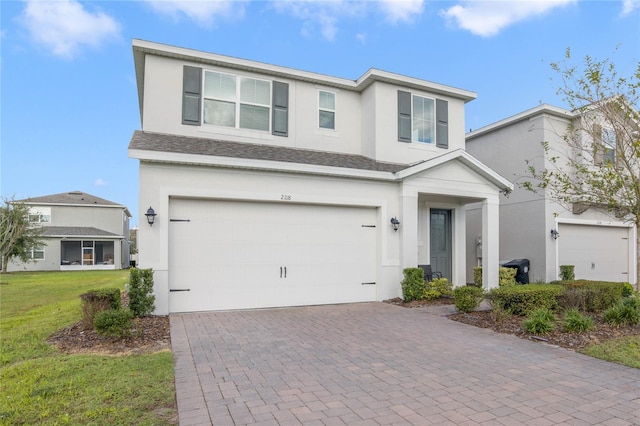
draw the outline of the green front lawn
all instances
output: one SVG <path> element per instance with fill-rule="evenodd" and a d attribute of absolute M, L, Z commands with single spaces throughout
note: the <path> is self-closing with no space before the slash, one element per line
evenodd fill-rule
<path fill-rule="evenodd" d="M 129 270 L 117 271 L 57 272 L 19 273 L 5 274 L 0 277 L 0 425 L 31 424 L 79 424 L 110 425 L 116 424 L 161 425 L 176 424 L 175 396 L 172 354 L 168 351 L 147 355 L 101 356 L 91 355 L 68 355 L 60 353 L 46 342 L 50 334 L 81 320 L 80 294 L 92 289 L 115 287 L 123 289 L 128 280 Z"/>

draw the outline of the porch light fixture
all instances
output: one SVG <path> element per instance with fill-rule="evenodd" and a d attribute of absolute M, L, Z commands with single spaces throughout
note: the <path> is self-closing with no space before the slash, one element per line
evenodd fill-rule
<path fill-rule="evenodd" d="M 400 222 L 396 217 L 392 217 L 390 220 L 390 222 L 394 231 L 397 231 L 399 228 Z"/>
<path fill-rule="evenodd" d="M 147 218 L 148 223 L 151 227 L 154 224 L 155 220 L 155 216 L 157 215 L 152 207 L 149 207 L 149 208 L 145 214 L 145 215 Z"/>
<path fill-rule="evenodd" d="M 557 240 L 559 236 L 559 232 L 555 229 L 551 229 L 550 232 L 551 235 L 554 240 Z"/>

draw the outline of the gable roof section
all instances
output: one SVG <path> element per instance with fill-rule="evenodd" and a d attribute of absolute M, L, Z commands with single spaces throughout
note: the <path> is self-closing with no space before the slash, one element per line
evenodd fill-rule
<path fill-rule="evenodd" d="M 155 133 L 139 131 L 134 131 L 128 150 L 158 152 L 216 157 L 269 161 L 317 166 L 337 167 L 367 171 L 386 172 L 394 173 L 407 167 L 399 164 L 378 162 L 361 155 L 345 154 L 256 144 L 242 143 Z"/>
<path fill-rule="evenodd" d="M 361 92 L 376 81 L 380 81 L 411 89 L 422 90 L 462 100 L 466 103 L 478 97 L 475 92 L 402 75 L 371 68 L 357 80 L 346 79 L 248 60 L 189 49 L 137 39 L 133 39 L 132 44 L 137 85 L 140 114 L 142 118 L 144 95 L 144 85 L 145 63 L 147 54 L 181 60 L 187 62 L 253 72 L 273 77 L 307 82 L 352 91 Z"/>
<path fill-rule="evenodd" d="M 58 226 L 42 226 L 42 237 L 72 237 L 99 238 L 114 239 L 123 238 L 123 236 L 119 235 L 93 227 Z"/>
<path fill-rule="evenodd" d="M 155 162 L 192 164 L 277 171 L 329 175 L 391 181 L 401 181 L 406 178 L 451 161 L 460 161 L 480 176 L 502 190 L 512 190 L 513 186 L 509 181 L 498 174 L 462 149 L 455 150 L 434 158 L 411 165 L 379 162 L 360 155 L 334 153 L 263 145 L 223 141 L 138 131 L 134 131 L 129 147 L 129 157 Z"/>
<path fill-rule="evenodd" d="M 80 191 L 73 191 L 37 197 L 32 197 L 25 199 L 15 201 L 30 205 L 58 205 L 81 206 L 88 206 L 111 207 L 124 209 L 127 215 L 131 218 L 131 215 L 126 206 Z"/>

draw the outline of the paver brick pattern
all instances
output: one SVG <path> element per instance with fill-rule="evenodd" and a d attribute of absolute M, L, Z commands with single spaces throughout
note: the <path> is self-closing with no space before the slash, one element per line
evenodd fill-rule
<path fill-rule="evenodd" d="M 454 311 L 451 306 L 408 309 L 383 303 L 350 304 L 241 311 L 171 314 L 171 330 L 180 425 L 582 425 L 640 425 L 640 370 L 587 357 L 562 348 L 536 343 L 451 321 L 446 316 Z"/>

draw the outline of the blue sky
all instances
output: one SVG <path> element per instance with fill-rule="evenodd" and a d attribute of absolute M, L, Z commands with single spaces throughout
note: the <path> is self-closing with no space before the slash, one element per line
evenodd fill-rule
<path fill-rule="evenodd" d="M 140 127 L 131 44 L 133 38 L 141 39 L 295 68 L 355 80 L 372 67 L 477 92 L 478 97 L 466 106 L 466 129 L 475 129 L 544 103 L 565 107 L 565 102 L 555 94 L 558 81 L 549 64 L 561 60 L 568 46 L 578 64 L 586 54 L 598 59 L 611 58 L 622 75 L 631 75 L 640 60 L 640 0 L 587 1 L 583 0 L 521 1 L 248 1 L 4 1 L 0 2 L 1 90 L 0 94 L 1 158 L 0 190 L 3 198 L 26 198 L 76 190 L 84 191 L 128 206 L 133 215 L 132 225 L 138 224 L 138 162 L 127 157 L 127 148 L 132 132 Z"/>

